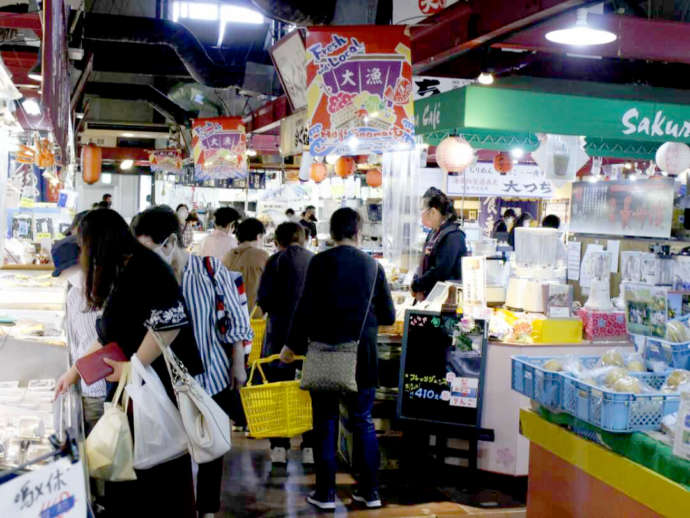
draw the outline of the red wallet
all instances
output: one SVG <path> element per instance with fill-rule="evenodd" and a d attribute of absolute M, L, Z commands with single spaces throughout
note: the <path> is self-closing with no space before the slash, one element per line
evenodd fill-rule
<path fill-rule="evenodd" d="M 112 360 L 125 362 L 129 360 L 115 342 L 104 346 L 100 349 L 77 360 L 75 364 L 76 368 L 84 382 L 88 385 L 90 385 L 108 376 L 113 373 L 113 368 L 103 361 L 105 357 Z"/>

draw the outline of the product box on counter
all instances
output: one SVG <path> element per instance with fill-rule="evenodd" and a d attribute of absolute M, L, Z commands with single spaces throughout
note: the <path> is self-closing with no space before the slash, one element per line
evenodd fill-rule
<path fill-rule="evenodd" d="M 583 322 L 578 318 L 551 318 L 547 319 L 541 319 L 535 320 L 532 324 L 532 338 L 535 343 L 564 344 L 569 343 L 581 343 L 583 334 Z"/>
<path fill-rule="evenodd" d="M 577 313 L 583 323 L 585 340 L 607 340 L 627 337 L 625 311 L 598 311 L 582 308 Z"/>

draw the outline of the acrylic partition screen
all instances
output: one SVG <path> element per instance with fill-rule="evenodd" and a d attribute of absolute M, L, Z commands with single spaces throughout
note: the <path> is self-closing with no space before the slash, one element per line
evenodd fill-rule
<path fill-rule="evenodd" d="M 390 152 L 383 154 L 383 212 L 382 216 L 383 226 L 383 247 L 385 259 L 399 266 L 402 272 L 416 269 L 421 253 L 421 245 L 418 241 L 421 230 L 420 215 L 420 195 L 418 189 L 419 159 L 419 150 Z"/>

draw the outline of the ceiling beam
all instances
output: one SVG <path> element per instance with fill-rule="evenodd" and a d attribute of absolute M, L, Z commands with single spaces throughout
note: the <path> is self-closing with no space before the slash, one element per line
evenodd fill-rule
<path fill-rule="evenodd" d="M 0 28 L 25 29 L 33 30 L 39 38 L 42 38 L 42 28 L 41 19 L 39 13 L 22 13 L 0 12 Z"/>

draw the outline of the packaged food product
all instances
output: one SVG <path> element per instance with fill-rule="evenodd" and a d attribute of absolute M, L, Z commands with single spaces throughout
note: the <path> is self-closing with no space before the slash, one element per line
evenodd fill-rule
<path fill-rule="evenodd" d="M 672 320 L 666 323 L 666 340 L 671 342 L 678 343 L 690 341 L 690 330 L 686 324 L 682 321 L 678 320 Z"/>
<path fill-rule="evenodd" d="M 624 367 L 625 363 L 623 354 L 620 350 L 616 349 L 610 349 L 605 352 L 601 357 L 600 362 L 602 366 L 613 366 Z"/>
<path fill-rule="evenodd" d="M 661 389 L 662 392 L 671 393 L 675 393 L 685 391 L 690 391 L 690 371 L 680 369 L 676 369 L 670 373 Z"/>

